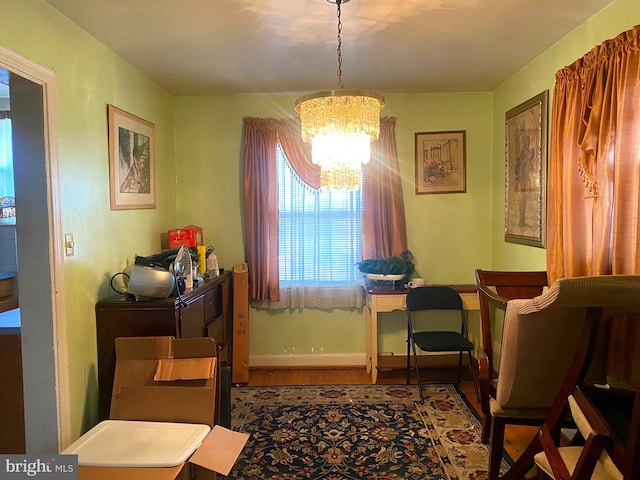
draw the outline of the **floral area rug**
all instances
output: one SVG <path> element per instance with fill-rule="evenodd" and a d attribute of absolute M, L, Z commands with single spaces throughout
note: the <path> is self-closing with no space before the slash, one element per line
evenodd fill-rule
<path fill-rule="evenodd" d="M 454 385 L 441 384 L 425 386 L 425 405 L 420 404 L 417 386 L 379 385 L 349 385 L 270 387 L 232 387 L 232 429 L 251 434 L 247 444 L 227 478 L 249 480 L 271 479 L 276 480 L 385 480 L 418 479 L 481 480 L 487 477 L 488 447 L 480 443 L 481 424 Z M 504 460 L 502 470 L 506 471 L 508 464 Z"/>

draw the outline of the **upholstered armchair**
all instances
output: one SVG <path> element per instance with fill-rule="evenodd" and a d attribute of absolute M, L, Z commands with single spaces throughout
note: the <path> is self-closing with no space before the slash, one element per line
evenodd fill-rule
<path fill-rule="evenodd" d="M 604 348 L 603 337 L 597 335 L 600 320 L 617 311 L 640 310 L 640 276 L 622 275 L 571 278 L 556 281 L 542 294 L 531 299 L 514 299 L 507 302 L 502 335 L 500 361 L 494 394 L 489 397 L 490 450 L 489 480 L 497 479 L 502 455 L 505 425 L 509 423 L 540 425 L 547 419 L 553 403 L 560 401 L 564 404 L 576 383 L 586 381 L 590 384 L 606 384 L 603 358 Z M 480 351 L 478 355 L 481 384 L 490 382 L 488 357 Z M 551 423 L 550 435 L 558 439 L 562 417 L 566 412 L 558 411 L 556 421 Z M 564 397 L 556 401 L 560 391 Z"/>
<path fill-rule="evenodd" d="M 490 396 L 495 396 L 500 355 L 500 349 L 502 330 L 502 320 L 508 301 L 514 299 L 529 299 L 542 294 L 544 288 L 548 286 L 547 275 L 546 271 L 493 271 L 477 269 L 475 273 L 480 309 L 482 347 L 481 355 L 487 358 L 481 365 L 484 371 L 480 388 L 480 404 L 483 417 L 483 423 L 481 439 L 483 444 L 488 444 L 491 427 L 489 403 Z M 510 423 L 523 424 L 532 424 L 526 417 L 518 417 L 513 419 Z M 532 421 L 538 425 L 541 419 L 537 417 Z"/>

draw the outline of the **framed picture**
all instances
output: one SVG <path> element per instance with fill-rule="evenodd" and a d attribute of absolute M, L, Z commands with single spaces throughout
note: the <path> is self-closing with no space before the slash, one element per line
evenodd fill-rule
<path fill-rule="evenodd" d="M 443 131 L 439 132 L 415 132 L 415 162 L 416 194 L 466 193 L 466 131 Z"/>
<path fill-rule="evenodd" d="M 506 141 L 505 190 L 505 241 L 544 248 L 546 227 L 546 188 L 548 91 L 544 91 L 507 112 L 505 130 Z"/>
<path fill-rule="evenodd" d="M 143 209 L 151 209 L 156 207 L 155 190 L 156 175 L 155 168 L 155 125 L 120 109 L 108 104 L 109 173 L 110 177 L 110 202 L 111 210 Z"/>

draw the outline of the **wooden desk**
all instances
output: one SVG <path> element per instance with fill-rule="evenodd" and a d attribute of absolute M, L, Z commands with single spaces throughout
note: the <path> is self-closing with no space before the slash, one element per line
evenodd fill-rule
<path fill-rule="evenodd" d="M 407 290 L 390 291 L 372 290 L 366 289 L 366 296 L 366 365 L 367 373 L 371 373 L 371 381 L 373 385 L 377 382 L 378 367 L 378 313 L 406 309 L 406 300 Z M 468 311 L 479 311 L 479 302 L 477 294 L 476 285 L 470 284 L 466 285 L 449 285 L 459 292 L 462 300 L 464 309 Z"/>

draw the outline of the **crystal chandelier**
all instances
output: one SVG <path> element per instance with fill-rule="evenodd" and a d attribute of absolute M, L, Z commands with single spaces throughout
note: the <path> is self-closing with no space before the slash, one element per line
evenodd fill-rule
<path fill-rule="evenodd" d="M 326 0 L 337 5 L 338 32 L 337 36 L 338 42 L 337 52 L 338 62 L 338 90 L 321 91 L 304 96 L 296 100 L 296 111 L 300 114 L 302 139 L 312 145 L 312 161 L 321 167 L 321 189 L 340 189 L 355 190 L 359 189 L 361 165 L 370 161 L 371 142 L 379 137 L 380 110 L 384 107 L 384 98 L 375 92 L 355 90 L 345 90 L 342 81 L 342 57 L 341 50 L 342 40 L 341 5 L 350 0 Z"/>

